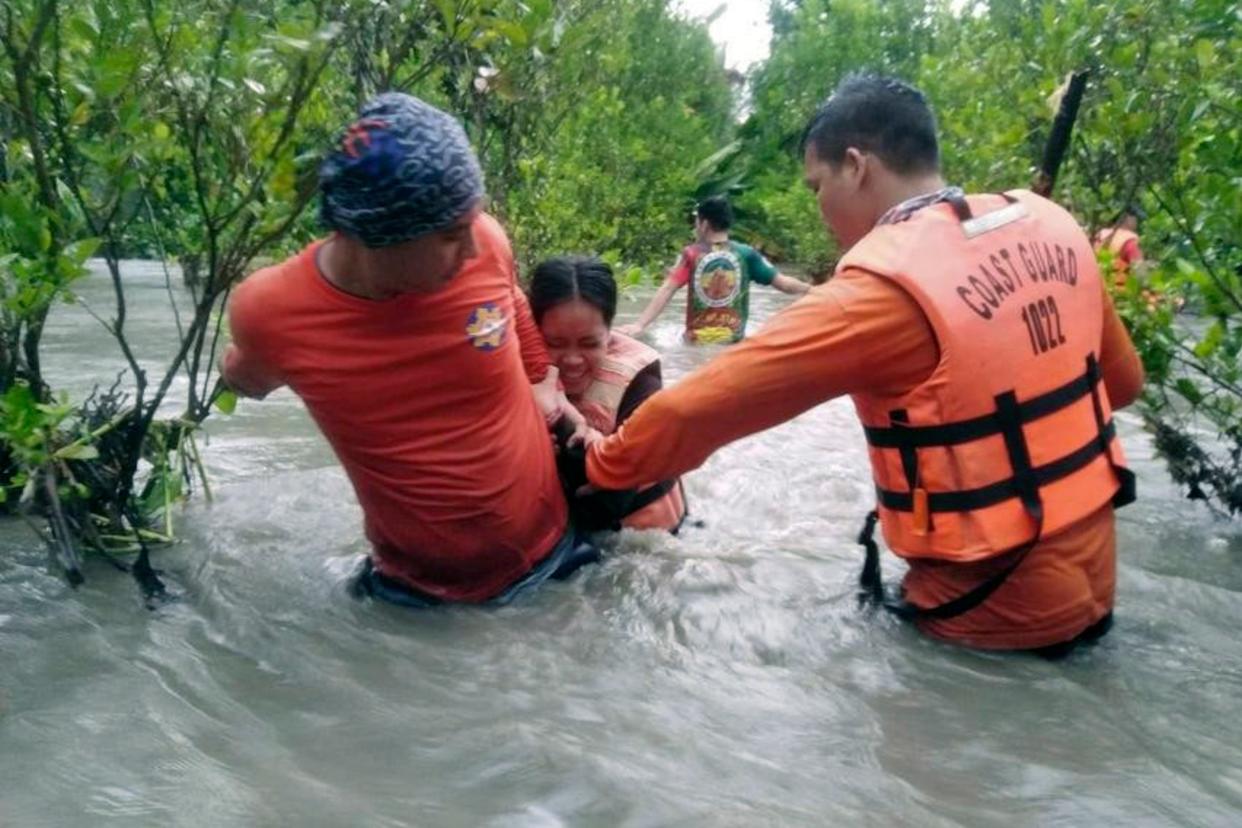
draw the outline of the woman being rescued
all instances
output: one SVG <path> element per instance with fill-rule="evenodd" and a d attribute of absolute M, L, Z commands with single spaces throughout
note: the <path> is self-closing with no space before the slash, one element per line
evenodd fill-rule
<path fill-rule="evenodd" d="M 593 429 L 606 436 L 616 431 L 644 400 L 663 388 L 658 351 L 630 337 L 611 330 L 617 302 L 617 288 L 610 266 L 596 258 L 564 256 L 549 259 L 536 266 L 529 288 L 530 305 L 567 396 Z M 687 513 L 684 491 L 679 479 L 656 482 L 634 490 L 575 496 L 580 486 L 586 482 L 582 447 L 562 447 L 558 463 L 577 528 L 587 531 L 625 528 L 666 530 L 676 533 Z"/>

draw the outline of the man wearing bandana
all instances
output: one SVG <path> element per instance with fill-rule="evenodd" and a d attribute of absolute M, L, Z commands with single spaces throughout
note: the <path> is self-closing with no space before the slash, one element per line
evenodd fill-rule
<path fill-rule="evenodd" d="M 546 424 L 568 410 L 516 276 L 513 254 L 501 225 L 482 210 L 484 191 L 481 170 L 461 127 L 452 117 L 411 96 L 388 92 L 367 103 L 323 163 L 320 174 L 322 222 L 333 232 L 281 264 L 257 272 L 238 285 L 227 309 L 233 340 L 222 359 L 223 378 L 237 392 L 257 399 L 285 384 L 300 397 L 344 465 L 357 495 L 373 550 L 355 583 L 358 591 L 410 606 L 504 601 L 544 579 L 563 577 L 598 554 L 571 532 Z"/>

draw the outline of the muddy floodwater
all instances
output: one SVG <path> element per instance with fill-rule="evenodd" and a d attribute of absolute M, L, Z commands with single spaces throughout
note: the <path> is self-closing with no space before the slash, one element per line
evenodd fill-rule
<path fill-rule="evenodd" d="M 680 536 L 628 532 L 610 541 L 607 561 L 499 609 L 408 610 L 349 597 L 345 580 L 366 549 L 349 483 L 294 395 L 284 391 L 209 421 L 205 456 L 215 499 L 196 495 L 178 515 L 180 543 L 156 556 L 178 601 L 148 613 L 127 577 L 95 560 L 76 592 L 48 572 L 44 550 L 24 525 L 0 522 L 0 826 L 834 826 L 1242 825 L 1242 531 L 1180 497 L 1132 414 L 1119 415 L 1125 447 L 1140 479 L 1140 501 L 1120 513 L 1117 627 L 1102 643 L 1061 662 L 968 652 L 926 640 L 893 619 L 859 611 L 854 596 L 860 556 L 853 542 L 871 493 L 860 428 L 847 401 L 834 401 L 778 428 L 728 447 L 684 480 L 694 515 L 705 524 Z M 121 364 L 103 329 L 77 306 L 58 308 L 47 333 L 47 376 L 78 394 L 114 376 Z M 153 370 L 175 331 L 159 266 L 135 262 L 127 267 L 132 337 Z M 674 383 L 716 351 L 679 344 L 680 297 L 652 331 Z M 95 310 L 107 316 L 107 280 L 94 275 L 81 292 Z M 757 287 L 753 307 L 759 321 L 789 298 Z M 632 319 L 646 297 L 634 297 L 618 321 Z"/>

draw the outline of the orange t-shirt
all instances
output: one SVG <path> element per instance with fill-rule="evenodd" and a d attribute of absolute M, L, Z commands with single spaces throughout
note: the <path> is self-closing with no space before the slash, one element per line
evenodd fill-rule
<path fill-rule="evenodd" d="M 548 358 L 523 293 L 517 288 L 512 254 L 503 230 L 493 218 L 482 215 L 472 227 L 478 252 L 442 290 L 431 294 L 408 294 L 386 301 L 370 301 L 341 292 L 323 277 L 316 264 L 317 242 L 282 264 L 257 272 L 237 286 L 228 308 L 234 345 L 225 373 L 252 386 L 270 389 L 286 383 L 300 396 L 347 471 L 364 512 L 367 536 L 374 546 L 377 570 L 425 592 L 451 601 L 483 601 L 501 592 L 546 555 L 566 529 L 567 515 L 548 432 L 529 385 L 546 375 Z"/>
<path fill-rule="evenodd" d="M 679 476 L 702 464 L 713 451 L 736 439 L 772 427 L 830 399 L 859 391 L 899 394 L 924 382 L 939 360 L 938 346 L 928 321 L 914 299 L 889 280 L 849 268 L 769 320 L 756 335 L 735 346 L 676 385 L 651 397 L 614 435 L 595 445 L 588 455 L 588 477 L 597 487 L 621 489 L 644 481 Z M 950 620 L 920 622 L 928 633 L 974 646 L 1001 649 L 1037 648 L 1065 641 L 1102 617 L 1113 605 L 1115 541 L 1111 505 L 1035 547 L 1014 574 L 980 607 Z M 1107 295 L 1100 358 L 1106 388 L 1116 408 L 1134 401 L 1142 382 L 1142 366 Z M 967 568 L 914 561 L 906 579 L 907 599 L 920 606 L 932 606 L 966 592 L 987 577 L 995 561 Z"/>

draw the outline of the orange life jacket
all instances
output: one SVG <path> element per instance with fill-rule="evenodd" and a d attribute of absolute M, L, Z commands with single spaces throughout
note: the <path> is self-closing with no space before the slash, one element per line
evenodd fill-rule
<path fill-rule="evenodd" d="M 1098 252 L 1107 249 L 1113 254 L 1112 265 L 1114 286 L 1119 289 L 1125 287 L 1129 277 L 1130 265 L 1122 256 L 1123 248 L 1132 240 L 1137 242 L 1138 238 L 1137 234 L 1127 229 L 1119 227 L 1105 228 L 1098 231 L 1093 241 L 1093 249 Z"/>
<path fill-rule="evenodd" d="M 1031 546 L 1113 501 L 1119 505 L 1132 499 L 1133 477 L 1126 469 L 1097 363 L 1103 316 L 1100 278 L 1089 241 L 1071 216 L 1057 205 L 1024 190 L 1004 195 L 960 197 L 919 210 L 903 222 L 877 226 L 844 256 L 837 269 L 858 268 L 894 281 L 917 301 L 930 323 L 941 351 L 938 365 L 926 382 L 899 395 L 855 394 L 853 400 L 866 432 L 883 536 L 891 549 L 902 557 L 968 562 Z"/>
<path fill-rule="evenodd" d="M 596 370 L 594 378 L 576 405 L 591 426 L 606 435 L 615 432 L 620 405 L 626 391 L 638 373 L 659 359 L 659 353 L 648 346 L 626 335 L 614 332 L 610 336 L 606 355 Z M 648 502 L 621 520 L 624 527 L 638 529 L 659 529 L 674 530 L 681 524 L 686 512 L 686 505 L 680 482 L 675 480 L 656 485 L 664 490 L 663 494 L 652 502 Z M 640 491 L 638 503 L 647 500 Z"/>

